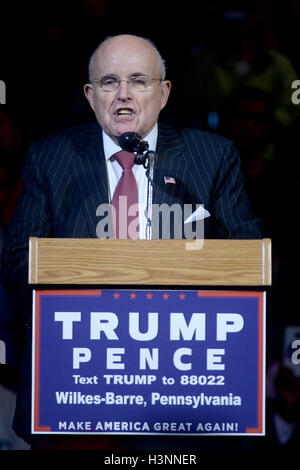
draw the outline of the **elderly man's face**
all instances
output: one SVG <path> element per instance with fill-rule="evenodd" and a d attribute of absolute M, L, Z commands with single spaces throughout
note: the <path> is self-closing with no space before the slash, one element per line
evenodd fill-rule
<path fill-rule="evenodd" d="M 138 91 L 123 80 L 115 91 L 103 91 L 97 83 L 85 85 L 85 93 L 100 125 L 105 132 L 117 143 L 119 138 L 122 133 L 130 131 L 139 133 L 142 137 L 146 136 L 154 126 L 161 110 L 167 102 L 170 90 L 170 82 L 155 80 L 147 90 Z M 143 40 L 131 36 L 123 35 L 111 39 L 98 50 L 94 61 L 93 78 L 98 80 L 106 76 L 110 76 L 125 80 L 137 75 L 142 75 L 154 79 L 160 79 L 160 71 L 157 57 L 151 46 Z"/>

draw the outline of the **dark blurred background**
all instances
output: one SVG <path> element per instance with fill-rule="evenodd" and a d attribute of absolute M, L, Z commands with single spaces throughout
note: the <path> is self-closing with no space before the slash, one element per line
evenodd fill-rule
<path fill-rule="evenodd" d="M 300 105 L 292 103 L 292 83 L 300 78 L 300 56 L 298 52 L 300 29 L 300 1 L 273 2 L 269 0 L 177 2 L 118 2 L 95 0 L 69 2 L 53 1 L 1 4 L 0 57 L 0 79 L 6 84 L 6 104 L 0 104 L 0 251 L 3 240 L 3 227 L 10 220 L 22 186 L 20 173 L 24 156 L 29 142 L 73 125 L 94 120 L 94 116 L 83 94 L 83 86 L 88 80 L 88 59 L 101 40 L 110 34 L 129 33 L 149 38 L 156 44 L 167 64 L 167 77 L 173 84 L 169 103 L 161 118 L 174 124 L 201 128 L 231 138 L 239 148 L 247 189 L 255 211 L 264 220 L 265 236 L 273 239 L 273 287 L 268 293 L 267 314 L 267 437 L 252 439 L 251 447 L 296 447 L 299 437 L 300 365 L 293 367 L 288 355 L 292 339 L 300 337 L 299 316 L 297 300 L 299 254 L 298 241 L 298 218 L 300 206 L 299 175 L 299 147 Z M 9 314 L 9 300 L 1 289 L 0 294 L 0 340 L 6 341 L 6 367 L 1 369 L 0 386 L 4 395 L 8 391 L 10 401 L 14 396 L 18 355 L 18 341 Z M 18 443 L 12 444 L 12 438 L 1 434 L 1 417 L 4 409 L 0 410 L 0 448 L 18 448 Z"/>

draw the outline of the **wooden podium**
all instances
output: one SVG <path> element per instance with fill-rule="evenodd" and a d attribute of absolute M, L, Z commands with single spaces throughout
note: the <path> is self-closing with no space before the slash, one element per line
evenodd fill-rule
<path fill-rule="evenodd" d="M 265 345 L 265 290 L 271 283 L 271 240 L 167 240 L 55 239 L 31 238 L 29 253 L 29 283 L 33 288 L 33 399 L 32 432 L 39 434 L 165 434 L 264 435 Z"/>
<path fill-rule="evenodd" d="M 29 284 L 82 285 L 125 285 L 222 286 L 271 286 L 271 239 L 253 240 L 205 240 L 197 250 L 197 241 L 190 242 L 183 240 L 156 240 L 74 239 L 31 238 L 29 250 Z"/>

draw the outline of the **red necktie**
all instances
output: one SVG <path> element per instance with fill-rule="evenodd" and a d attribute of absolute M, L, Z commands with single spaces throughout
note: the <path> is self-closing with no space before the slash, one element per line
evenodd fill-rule
<path fill-rule="evenodd" d="M 139 231 L 138 220 L 138 190 L 136 180 L 132 170 L 135 154 L 124 151 L 121 151 L 113 155 L 123 169 L 123 172 L 114 192 L 112 200 L 112 205 L 115 210 L 115 223 L 113 223 L 114 231 L 116 238 L 124 239 L 128 238 L 135 239 L 139 236 L 138 229 Z M 136 219 L 136 224 L 131 222 Z"/>

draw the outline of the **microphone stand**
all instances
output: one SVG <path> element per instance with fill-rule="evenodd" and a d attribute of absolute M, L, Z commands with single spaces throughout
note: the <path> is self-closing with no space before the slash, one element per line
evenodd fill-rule
<path fill-rule="evenodd" d="M 156 152 L 149 150 L 143 155 L 138 153 L 135 158 L 135 164 L 142 164 L 146 170 L 146 175 L 148 180 L 147 199 L 147 212 L 146 235 L 146 239 L 151 241 L 152 237 L 152 211 L 153 189 L 153 183 L 154 167 L 157 156 Z"/>

